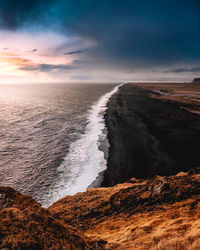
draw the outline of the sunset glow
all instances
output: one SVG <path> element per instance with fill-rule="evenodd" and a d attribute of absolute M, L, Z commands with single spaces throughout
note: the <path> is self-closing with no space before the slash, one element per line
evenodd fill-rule
<path fill-rule="evenodd" d="M 105 82 L 138 81 L 188 81 L 200 74 L 199 59 L 199 22 L 198 3 L 193 4 L 187 1 L 179 3 L 169 0 L 170 4 L 166 1 L 144 2 L 137 2 L 128 0 L 124 3 L 118 0 L 114 1 L 77 1 L 66 1 L 62 0 L 54 1 L 31 1 L 28 5 L 26 0 L 12 0 L 0 2 L 0 83 L 11 82 L 43 82 L 50 81 L 54 82 L 101 81 Z"/>
<path fill-rule="evenodd" d="M 72 41 L 74 38 L 67 39 L 69 38 L 61 35 L 48 33 L 44 34 L 33 34 L 21 32 L 16 33 L 4 32 L 0 32 L 0 35 L 2 48 L 0 48 L 0 82 L 5 83 L 31 82 L 35 82 L 58 81 L 58 80 L 62 81 L 64 72 L 60 72 L 60 70 L 65 69 L 71 68 L 73 64 L 74 60 L 77 60 L 77 55 L 71 54 L 64 54 L 66 50 L 65 48 L 63 52 L 62 46 L 67 47 L 69 51 L 74 50 Z M 56 74 L 61 73 L 61 78 Z"/>

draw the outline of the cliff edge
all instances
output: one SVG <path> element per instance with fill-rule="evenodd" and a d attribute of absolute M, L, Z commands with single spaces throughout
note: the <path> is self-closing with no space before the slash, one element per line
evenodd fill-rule
<path fill-rule="evenodd" d="M 91 188 L 87 192 L 79 193 L 73 196 L 67 196 L 55 203 L 47 209 L 43 208 L 29 196 L 23 195 L 10 188 L 0 187 L 0 248 L 5 249 L 121 249 L 200 249 L 200 168 L 196 168 L 186 173 L 182 172 L 176 175 L 166 177 L 156 176 L 150 179 L 137 179 L 133 178 L 128 182 L 107 188 Z"/>

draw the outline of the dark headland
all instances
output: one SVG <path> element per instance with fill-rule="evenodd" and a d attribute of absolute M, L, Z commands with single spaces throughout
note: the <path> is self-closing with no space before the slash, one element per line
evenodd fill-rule
<path fill-rule="evenodd" d="M 200 78 L 194 78 L 194 81 L 193 79 L 192 83 L 196 83 L 200 84 Z"/>
<path fill-rule="evenodd" d="M 187 171 L 191 168 L 200 165 L 200 117 L 198 113 L 200 104 L 197 99 L 198 90 L 192 87 L 188 88 L 187 84 L 124 84 L 116 94 L 111 97 L 105 117 L 108 130 L 108 136 L 110 145 L 108 163 L 108 168 L 104 176 L 103 186 L 111 186 L 128 180 L 133 177 L 140 178 L 148 178 L 156 175 L 167 176 L 175 174 L 181 171 Z M 177 93 L 173 92 L 180 91 Z"/>

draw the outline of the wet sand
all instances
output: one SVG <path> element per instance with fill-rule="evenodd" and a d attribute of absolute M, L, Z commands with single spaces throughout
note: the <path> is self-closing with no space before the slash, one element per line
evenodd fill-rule
<path fill-rule="evenodd" d="M 101 186 L 111 186 L 125 181 L 133 177 L 140 178 L 148 178 L 157 175 L 165 176 L 175 174 L 181 171 L 186 171 L 192 168 L 200 165 L 200 130 L 199 99 L 200 87 L 187 84 L 144 84 L 131 84 L 129 83 L 121 87 L 117 93 L 112 96 L 108 104 L 108 109 L 105 115 L 106 123 L 108 130 L 108 136 L 110 147 L 108 161 L 108 167 L 104 175 L 104 180 Z"/>

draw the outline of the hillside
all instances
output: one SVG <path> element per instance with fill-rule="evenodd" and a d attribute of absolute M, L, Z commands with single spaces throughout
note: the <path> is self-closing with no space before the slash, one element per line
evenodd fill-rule
<path fill-rule="evenodd" d="M 83 193 L 79 193 L 73 196 L 67 196 L 55 203 L 47 209 L 43 208 L 29 196 L 23 195 L 10 188 L 5 188 L 1 187 L 0 191 L 1 195 L 0 208 L 0 227 L 1 233 L 0 248 L 9 249 L 15 248 L 20 249 L 111 249 L 200 249 L 200 169 L 197 168 L 186 173 L 182 172 L 174 176 L 164 177 L 157 176 L 146 180 L 133 178 L 126 183 L 107 188 L 93 188 Z"/>

